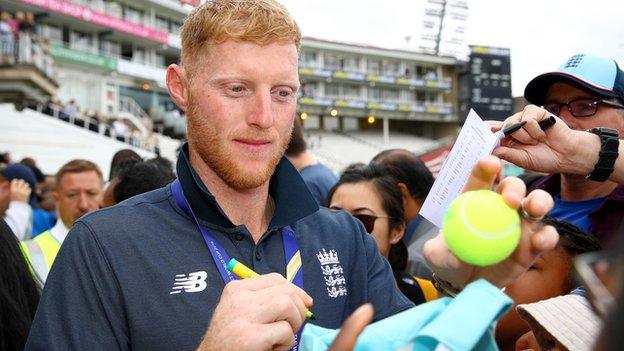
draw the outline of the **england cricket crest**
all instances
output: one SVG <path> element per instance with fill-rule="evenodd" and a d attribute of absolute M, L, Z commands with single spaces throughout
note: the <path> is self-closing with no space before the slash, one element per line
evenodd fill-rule
<path fill-rule="evenodd" d="M 340 263 L 336 250 L 332 249 L 328 252 L 324 249 L 323 249 L 317 253 L 317 257 L 320 263 L 320 266 L 323 274 L 327 292 L 329 297 L 334 298 L 347 295 L 346 281 L 344 275 L 343 269 Z"/>

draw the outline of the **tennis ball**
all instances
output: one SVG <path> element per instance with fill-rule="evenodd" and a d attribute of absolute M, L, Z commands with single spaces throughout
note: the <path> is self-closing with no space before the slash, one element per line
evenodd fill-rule
<path fill-rule="evenodd" d="M 478 190 L 464 193 L 453 200 L 444 215 L 442 231 L 447 245 L 451 252 L 457 256 L 463 262 L 478 266 L 487 266 L 495 264 L 504 260 L 514 251 L 519 241 L 521 233 L 520 224 L 520 218 L 516 210 L 507 205 L 501 195 L 489 190 Z"/>

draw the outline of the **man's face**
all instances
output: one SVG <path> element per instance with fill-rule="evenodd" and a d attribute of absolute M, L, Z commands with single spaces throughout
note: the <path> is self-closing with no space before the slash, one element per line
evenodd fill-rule
<path fill-rule="evenodd" d="M 571 287 L 567 286 L 569 284 L 568 279 L 571 268 L 571 260 L 568 254 L 562 248 L 558 247 L 553 250 L 544 254 L 531 266 L 529 270 L 522 275 L 512 284 L 506 287 L 505 292 L 515 303 L 514 308 L 502 317 L 497 325 L 496 332 L 496 338 L 500 345 L 510 343 L 512 346 L 519 337 L 530 330 L 529 326 L 523 321 L 515 310 L 515 305 L 522 304 L 531 303 L 566 294 Z"/>
<path fill-rule="evenodd" d="M 76 220 L 87 213 L 98 209 L 102 199 L 102 180 L 95 171 L 87 171 L 78 173 L 65 173 L 60 180 L 58 188 L 54 194 L 55 199 L 60 218 L 69 229 Z"/>
<path fill-rule="evenodd" d="M 298 54 L 294 44 L 272 44 L 261 46 L 247 42 L 226 41 L 220 44 L 209 46 L 207 56 L 195 64 L 195 69 L 187 72 L 188 94 L 187 108 L 189 145 L 211 169 L 229 186 L 236 189 L 253 189 L 267 182 L 288 144 L 296 108 L 296 94 L 299 86 L 298 75 Z"/>
<path fill-rule="evenodd" d="M 584 131 L 596 127 L 606 127 L 616 129 L 622 136 L 624 132 L 624 110 L 612 108 L 603 104 L 599 105 L 595 115 L 587 117 L 574 117 L 565 106 L 562 108 L 558 117 L 564 120 L 569 127 L 576 130 L 580 130 Z M 548 91 L 546 101 L 549 102 L 553 101 L 561 103 L 565 103 L 580 98 L 589 98 L 598 100 L 602 99 L 590 93 L 580 89 L 574 85 L 566 82 L 559 82 L 552 85 Z"/>

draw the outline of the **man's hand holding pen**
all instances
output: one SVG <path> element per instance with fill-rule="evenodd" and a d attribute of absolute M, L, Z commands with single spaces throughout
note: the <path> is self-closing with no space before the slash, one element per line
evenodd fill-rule
<path fill-rule="evenodd" d="M 585 131 L 572 130 L 559 118 L 551 115 L 548 111 L 533 105 L 528 105 L 521 111 L 508 118 L 503 122 L 488 122 L 493 133 L 502 129 L 505 137 L 501 141 L 501 145 L 494 150 L 493 154 L 505 160 L 532 171 L 546 173 L 571 173 L 587 175 L 593 169 L 593 165 L 597 160 L 597 154 L 590 152 L 582 152 L 582 149 L 594 150 L 594 148 L 587 148 L 588 145 L 597 144 L 597 149 L 600 149 L 600 141 L 592 134 Z"/>

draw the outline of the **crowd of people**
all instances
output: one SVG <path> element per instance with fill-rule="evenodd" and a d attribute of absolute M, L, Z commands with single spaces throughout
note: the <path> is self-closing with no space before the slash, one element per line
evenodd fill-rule
<path fill-rule="evenodd" d="M 46 114 L 77 126 L 105 136 L 110 137 L 130 145 L 159 153 L 158 140 L 154 132 L 151 132 L 152 125 L 145 126 L 148 131 L 149 135 L 144 135 L 135 123 L 126 118 L 120 117 L 105 117 L 102 113 L 91 110 L 84 111 L 78 104 L 75 99 L 69 99 L 65 104 L 57 96 L 52 96 L 41 111 Z M 143 123 L 143 121 L 137 119 L 138 123 Z"/>
<path fill-rule="evenodd" d="M 622 341 L 624 245 L 620 234 L 624 229 L 624 155 L 620 136 L 624 131 L 624 73 L 613 60 L 582 54 L 570 58 L 556 71 L 538 76 L 527 85 L 524 95 L 532 105 L 500 122 L 489 122 L 493 132 L 520 121 L 524 127 L 502 140 L 501 145 L 475 165 L 463 190 L 494 189 L 521 215 L 521 236 L 517 249 L 503 262 L 483 267 L 461 262 L 446 246 L 442 233 L 418 213 L 434 182 L 433 175 L 412 151 L 386 149 L 366 164 L 352 165 L 337 178 L 308 151 L 296 114 L 298 51 L 302 33 L 283 6 L 271 0 L 219 0 L 203 3 L 188 16 L 182 28 L 182 63 L 168 67 L 167 82 L 171 98 L 188 115 L 188 141 L 181 149 L 175 168 L 165 159 L 142 160 L 128 149 L 115 154 L 107 182 L 96 163 L 85 160 L 70 160 L 52 177 L 41 174 L 32 159 L 13 164 L 5 153 L 0 176 L 0 247 L 1 284 L 0 345 L 8 349 L 125 349 L 276 350 L 299 349 L 352 350 L 357 342 L 385 342 L 384 334 L 371 339 L 363 329 L 372 322 L 379 331 L 384 322 L 415 314 L 420 320 L 403 319 L 391 327 L 413 331 L 405 341 L 415 349 L 590 350 L 617 350 Z M 491 314 L 497 325 L 476 330 L 454 301 Z M 448 338 L 437 338 L 425 331 L 441 315 L 463 328 L 444 331 Z M 231 257 L 257 271 L 258 277 L 239 280 L 226 268 Z M 498 179 L 502 159 L 527 169 L 526 176 Z M 316 318 L 311 323 L 324 328 L 322 336 L 305 327 L 310 309 Z M 306 338 L 330 336 L 327 346 L 305 344 Z M 39 209 L 46 225 L 35 230 L 34 212 Z M 555 117 L 555 124 L 543 131 L 538 122 Z M 514 307 L 497 311 L 511 298 Z"/>
<path fill-rule="evenodd" d="M 34 64 L 50 77 L 53 77 L 53 62 L 50 54 L 49 39 L 39 36 L 39 28 L 35 16 L 32 12 L 26 12 L 18 11 L 13 14 L 4 10 L 0 15 L 0 65 L 25 64 Z"/>

